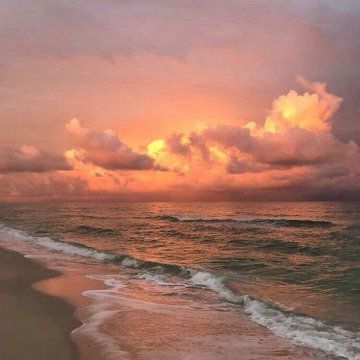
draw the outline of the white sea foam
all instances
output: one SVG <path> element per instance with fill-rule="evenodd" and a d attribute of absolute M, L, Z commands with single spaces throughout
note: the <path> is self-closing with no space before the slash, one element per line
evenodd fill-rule
<path fill-rule="evenodd" d="M 163 275 L 150 272 L 145 272 L 138 275 L 137 276 L 138 279 L 142 279 L 148 281 L 154 282 L 158 284 L 158 285 L 165 286 L 181 287 L 185 287 L 188 286 L 184 283 L 175 283 L 170 281 Z"/>
<path fill-rule="evenodd" d="M 92 279 L 103 281 L 106 285 L 110 286 L 110 289 L 96 290 L 88 290 L 83 292 L 83 295 L 93 300 L 93 303 L 81 311 L 87 313 L 87 316 L 82 320 L 83 324 L 72 332 L 72 336 L 77 337 L 77 336 L 90 338 L 101 350 L 103 357 L 110 360 L 128 359 L 129 357 L 128 353 L 124 351 L 112 337 L 101 330 L 101 325 L 121 311 L 121 310 L 111 308 L 114 300 L 116 301 L 118 297 L 116 295 L 124 286 L 121 281 L 117 279 L 112 275 L 92 275 L 94 276 L 87 276 Z"/>
<path fill-rule="evenodd" d="M 242 296 L 236 294 L 227 287 L 224 282 L 222 277 L 218 277 L 213 274 L 209 272 L 205 272 L 193 270 L 189 270 L 192 276 L 190 282 L 196 285 L 204 286 L 214 291 L 219 294 L 221 298 L 228 301 L 236 303 L 242 303 Z"/>
<path fill-rule="evenodd" d="M 221 298 L 231 302 L 241 304 L 244 310 L 249 316 L 251 320 L 261 325 L 266 327 L 276 335 L 287 338 L 296 344 L 324 351 L 333 355 L 342 357 L 353 360 L 360 360 L 360 334 L 353 332 L 334 326 L 329 326 L 317 320 L 304 316 L 300 316 L 290 312 L 275 308 L 261 301 L 253 299 L 246 295 L 239 295 L 235 293 L 227 287 L 222 277 L 218 277 L 212 273 L 193 270 L 190 281 L 194 284 L 204 286 L 218 293 Z"/>
<path fill-rule="evenodd" d="M 121 265 L 123 266 L 130 267 L 134 267 L 136 268 L 140 266 L 141 265 L 141 261 L 137 260 L 133 258 L 127 257 L 126 257 L 121 261 Z"/>
<path fill-rule="evenodd" d="M 83 324 L 72 332 L 72 336 L 76 337 L 79 336 L 84 336 L 91 339 L 95 344 L 101 348 L 102 355 L 105 359 L 114 360 L 125 359 L 129 358 L 128 354 L 122 349 L 118 345 L 114 339 L 100 330 L 100 326 L 108 319 L 114 316 L 120 310 L 101 310 L 101 305 L 94 305 L 90 308 L 94 315 L 89 316 L 86 320 L 84 320 Z"/>
<path fill-rule="evenodd" d="M 86 277 L 91 279 L 103 281 L 105 285 L 109 286 L 109 289 L 93 290 L 85 290 L 82 294 L 92 300 L 91 304 L 77 313 L 78 317 L 82 319 L 83 324 L 72 332 L 73 337 L 84 337 L 92 340 L 97 349 L 101 349 L 101 358 L 109 360 L 121 360 L 130 358 L 129 354 L 122 349 L 118 341 L 108 333 L 104 332 L 103 325 L 113 319 L 118 314 L 123 311 L 131 311 L 134 309 L 150 310 L 159 313 L 172 315 L 176 306 L 147 301 L 121 295 L 121 290 L 126 287 L 120 278 L 119 280 L 119 275 L 113 274 L 107 275 L 90 275 Z M 184 309 L 183 305 L 178 307 Z"/>
<path fill-rule="evenodd" d="M 0 225 L 0 232 L 5 233 L 11 236 L 17 237 L 17 238 L 21 237 L 25 238 L 28 237 L 27 233 L 23 231 L 11 228 L 6 225 L 2 223 Z"/>
<path fill-rule="evenodd" d="M 115 255 L 84 247 L 69 244 L 62 242 L 55 241 L 50 238 L 34 238 L 37 245 L 43 246 L 53 250 L 69 254 L 93 258 L 102 261 L 115 259 L 116 257 Z"/>
<path fill-rule="evenodd" d="M 1 223 L 0 228 L 0 232 L 5 233 L 10 236 L 25 241 L 29 242 L 38 246 L 42 246 L 55 251 L 60 252 L 67 254 L 80 256 L 85 257 L 93 258 L 100 261 L 113 260 L 116 258 L 116 255 L 89 248 L 87 247 L 54 240 L 48 237 L 34 237 L 26 233 L 26 232 L 11 228 Z"/>
<path fill-rule="evenodd" d="M 145 272 L 138 275 L 137 276 L 138 279 L 142 279 L 148 281 L 155 282 L 160 285 L 166 285 L 168 284 L 164 276 L 159 274 L 155 274 L 147 272 Z"/>
<path fill-rule="evenodd" d="M 322 350 L 334 355 L 343 357 L 349 359 L 360 359 L 360 334 L 351 332 L 338 327 L 331 327 L 326 325 L 320 321 L 310 318 L 293 314 L 289 314 L 273 308 L 264 303 L 244 296 L 244 307 L 245 311 L 250 317 L 254 321 L 266 327 L 276 335 L 289 338 L 296 344 Z"/>

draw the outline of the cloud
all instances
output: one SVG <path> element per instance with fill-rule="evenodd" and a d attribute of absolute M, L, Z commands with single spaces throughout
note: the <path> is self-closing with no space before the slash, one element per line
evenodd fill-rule
<path fill-rule="evenodd" d="M 342 142 L 333 134 L 331 120 L 341 103 L 340 98 L 326 90 L 325 84 L 311 82 L 301 79 L 305 89 L 303 93 L 292 91 L 278 97 L 263 122 L 242 122 L 238 125 L 223 125 L 204 128 L 187 134 L 176 132 L 163 138 L 157 138 L 147 144 L 147 154 L 138 153 L 120 140 L 118 134 L 114 130 L 96 131 L 83 126 L 77 118 L 70 121 L 65 125 L 76 146 L 65 152 L 66 159 L 74 168 L 72 172 L 52 174 L 28 174 L 20 178 L 13 174 L 0 176 L 0 187 L 2 192 L 14 197 L 28 196 L 65 197 L 121 196 L 139 194 L 138 198 L 146 197 L 145 193 L 161 196 L 161 191 L 174 199 L 275 199 L 280 197 L 284 199 L 302 199 L 351 198 L 360 193 L 360 148 L 354 141 Z M 44 154 L 35 148 L 28 146 L 17 151 L 17 159 L 45 168 L 43 162 L 33 160 L 44 158 Z M 146 171 L 127 172 L 118 170 L 169 170 L 151 172 L 151 179 Z M 20 161 L 7 160 L 7 164 L 18 165 Z"/>
<path fill-rule="evenodd" d="M 185 155 L 189 154 L 190 150 L 190 145 L 186 138 L 183 134 L 175 133 L 171 135 L 166 139 L 166 144 L 168 147 L 169 151 L 175 154 L 184 155 Z"/>
<path fill-rule="evenodd" d="M 66 124 L 66 128 L 73 138 L 80 149 L 78 155 L 84 162 L 88 162 L 94 165 L 110 170 L 148 170 L 152 169 L 157 170 L 162 170 L 162 168 L 155 164 L 154 159 L 147 155 L 135 152 L 127 145 L 120 141 L 117 133 L 110 129 L 105 131 L 99 132 L 83 127 L 79 120 L 73 119 Z"/>
<path fill-rule="evenodd" d="M 227 148 L 234 147 L 243 152 L 250 152 L 254 145 L 254 138 L 252 137 L 249 129 L 244 127 L 222 125 L 204 130 L 201 136 L 205 141 L 215 142 L 220 144 Z"/>
<path fill-rule="evenodd" d="M 11 174 L 4 175 L 0 177 L 0 195 L 4 198 L 61 198 L 81 197 L 89 194 L 86 181 L 77 177 L 70 176 L 64 173 L 60 174 L 28 173 L 21 177 Z"/>
<path fill-rule="evenodd" d="M 226 172 L 229 174 L 234 174 L 255 173 L 260 172 L 266 169 L 264 166 L 260 166 L 246 160 L 237 158 L 236 156 L 232 155 L 229 159 L 226 166 Z"/>
<path fill-rule="evenodd" d="M 199 147 L 207 159 L 209 149 L 213 143 L 218 144 L 229 152 L 228 172 L 233 174 L 253 170 L 257 172 L 263 164 L 269 167 L 262 169 L 281 168 L 289 169 L 293 167 L 315 165 L 335 160 L 346 152 L 350 146 L 337 140 L 331 132 L 330 118 L 340 106 L 342 99 L 326 91 L 326 85 L 322 83 L 312 83 L 303 78 L 299 77 L 301 84 L 314 93 L 307 92 L 300 94 L 293 90 L 279 97 L 274 101 L 270 114 L 266 118 L 263 126 L 258 126 L 254 123 L 248 123 L 243 126 L 233 126 L 223 125 L 207 129 L 199 134 L 192 134 L 190 138 L 193 146 Z M 236 156 L 231 153 L 236 151 Z"/>
<path fill-rule="evenodd" d="M 77 1 L 3 0 L 0 6 L 0 52 L 2 120 L 7 129 L 0 133 L 0 142 L 11 146 L 20 137 L 19 143 L 31 142 L 43 148 L 51 148 L 62 133 L 64 115 L 83 114 L 93 121 L 100 118 L 105 128 L 134 123 L 141 124 L 146 130 L 136 131 L 144 142 L 159 135 L 158 130 L 189 132 L 194 121 L 211 119 L 234 122 L 239 117 L 263 118 L 263 111 L 277 92 L 288 87 L 292 78 L 298 71 L 314 78 L 320 76 L 346 101 L 334 121 L 337 133 L 348 139 L 355 138 L 360 142 L 359 122 L 360 110 L 358 95 L 360 88 L 358 65 L 360 46 L 354 39 L 360 38 L 359 6 L 343 5 L 329 6 L 329 1 L 281 1 L 225 0 L 221 2 L 161 1 L 89 1 L 86 6 Z M 38 131 L 28 131 L 39 125 Z M 177 128 L 171 128 L 176 120 Z M 46 117 L 52 121 L 42 121 Z"/>
<path fill-rule="evenodd" d="M 20 149 L 2 148 L 0 150 L 0 174 L 27 172 L 41 173 L 59 170 L 67 171 L 72 169 L 71 165 L 67 161 L 64 156 L 44 152 L 33 146 L 28 146 L 24 145 Z"/>
<path fill-rule="evenodd" d="M 311 82 L 300 76 L 296 77 L 304 88 L 309 90 L 313 93 L 306 92 L 301 95 L 292 89 L 287 95 L 283 95 L 277 98 L 273 103 L 271 113 L 265 120 L 264 127 L 265 131 L 275 133 L 283 132 L 293 126 L 312 131 L 325 131 L 330 129 L 329 120 L 338 109 L 343 99 L 326 91 L 326 83 Z"/>
<path fill-rule="evenodd" d="M 188 171 L 184 171 L 185 175 L 198 176 L 197 180 L 202 186 L 213 186 L 221 188 L 256 188 L 276 187 L 291 188 L 291 186 L 314 187 L 318 189 L 327 186 L 333 189 L 341 189 L 345 191 L 343 184 L 347 184 L 348 188 L 359 188 L 360 166 L 360 148 L 354 141 L 342 142 L 332 134 L 331 118 L 341 105 L 342 98 L 328 92 L 324 83 L 311 82 L 303 78 L 297 78 L 307 91 L 301 94 L 293 90 L 284 95 L 279 96 L 273 103 L 272 107 L 262 126 L 250 121 L 241 126 L 227 125 L 216 126 L 192 133 L 188 136 L 188 147 L 186 152 Z M 167 147 L 173 163 L 177 164 L 173 157 L 177 153 L 171 147 Z M 209 178 L 206 185 L 206 178 L 201 176 L 203 171 Z"/>

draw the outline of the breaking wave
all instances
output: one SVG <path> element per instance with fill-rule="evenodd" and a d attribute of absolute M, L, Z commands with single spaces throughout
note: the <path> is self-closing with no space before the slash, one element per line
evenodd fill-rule
<path fill-rule="evenodd" d="M 241 295 L 237 294 L 227 287 L 224 278 L 219 277 L 209 272 L 193 271 L 192 276 L 190 280 L 194 285 L 203 286 L 217 293 L 223 299 L 232 303 L 239 304 L 249 316 L 251 320 L 267 328 L 276 335 L 289 339 L 296 344 L 327 352 L 333 355 L 343 357 L 349 359 L 360 359 L 360 334 L 346 330 L 336 326 L 329 326 L 320 321 L 309 317 L 296 314 L 286 309 L 263 302 L 246 295 Z"/>
<path fill-rule="evenodd" d="M 47 237 L 35 237 L 30 235 L 23 231 L 15 229 L 9 227 L 4 224 L 0 224 L 0 232 L 5 233 L 11 236 L 30 242 L 35 245 L 45 247 L 52 250 L 67 254 L 80 256 L 92 258 L 97 260 L 104 261 L 108 260 L 112 261 L 117 259 L 119 256 L 110 252 L 102 251 L 80 244 L 76 243 L 71 243 L 59 240 L 55 240 L 51 238 Z"/>

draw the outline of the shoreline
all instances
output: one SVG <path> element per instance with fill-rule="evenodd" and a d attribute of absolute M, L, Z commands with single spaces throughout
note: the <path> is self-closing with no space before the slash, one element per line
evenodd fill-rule
<path fill-rule="evenodd" d="M 79 360 L 79 353 L 77 347 L 70 337 L 71 331 L 82 324 L 75 318 L 73 307 L 61 298 L 55 297 L 36 290 L 33 286 L 36 282 L 58 277 L 61 273 L 44 267 L 18 253 L 1 247 L 0 252 L 0 333 L 1 359 L 8 360 L 26 359 L 31 360 Z"/>
<path fill-rule="evenodd" d="M 240 311 L 235 312 L 198 303 L 192 300 L 175 296 L 165 288 L 153 282 L 126 274 L 126 266 L 121 273 L 114 275 L 112 267 L 105 269 L 94 264 L 89 268 L 82 263 L 71 262 L 71 270 L 67 271 L 60 256 L 55 262 L 32 259 L 22 256 L 28 251 L 8 250 L 0 247 L 0 288 L 6 289 L 7 282 L 14 293 L 8 291 L 10 302 L 15 305 L 6 312 L 9 322 L 14 318 L 17 323 L 11 326 L 18 342 L 26 337 L 27 343 L 18 348 L 10 341 L 13 349 L 1 359 L 8 360 L 19 359 L 40 360 L 51 359 L 72 360 L 85 359 L 90 360 L 127 358 L 147 359 L 181 359 L 191 356 L 200 359 L 212 359 L 221 358 L 229 360 L 266 358 L 275 360 L 280 357 L 287 359 L 335 359 L 335 357 L 317 350 L 293 344 L 290 340 L 277 336 L 262 326 L 250 320 L 244 312 Z M 34 331 L 28 326 L 24 326 L 38 317 L 43 320 L 45 315 L 45 324 Z M 33 304 L 28 310 L 23 294 L 30 293 L 29 298 Z M 16 305 L 17 301 L 26 304 L 19 315 L 18 309 L 25 304 Z M 25 346 L 33 346 L 32 353 Z M 38 307 L 40 298 L 43 306 Z M 0 309 L 5 307 L 0 301 Z M 0 313 L 0 323 L 4 321 Z M 44 259 L 41 253 L 39 259 Z"/>

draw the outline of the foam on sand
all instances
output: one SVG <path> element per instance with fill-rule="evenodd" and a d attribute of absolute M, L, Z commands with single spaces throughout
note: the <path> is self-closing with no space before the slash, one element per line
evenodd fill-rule
<path fill-rule="evenodd" d="M 83 292 L 83 295 L 91 299 L 92 299 L 92 304 L 78 312 L 78 317 L 82 318 L 83 324 L 72 332 L 72 336 L 75 338 L 80 337 L 88 339 L 91 343 L 90 348 L 85 349 L 85 354 L 89 351 L 96 351 L 99 347 L 101 350 L 101 358 L 105 358 L 110 360 L 127 359 L 129 358 L 128 353 L 123 350 L 119 345 L 111 336 L 100 330 L 100 328 L 106 321 L 114 316 L 121 310 L 111 308 L 112 299 L 116 299 L 116 294 L 123 285 L 120 281 L 110 276 L 89 276 L 90 279 L 101 280 L 111 288 L 100 290 L 88 290 Z M 85 317 L 82 313 L 86 313 Z"/>

